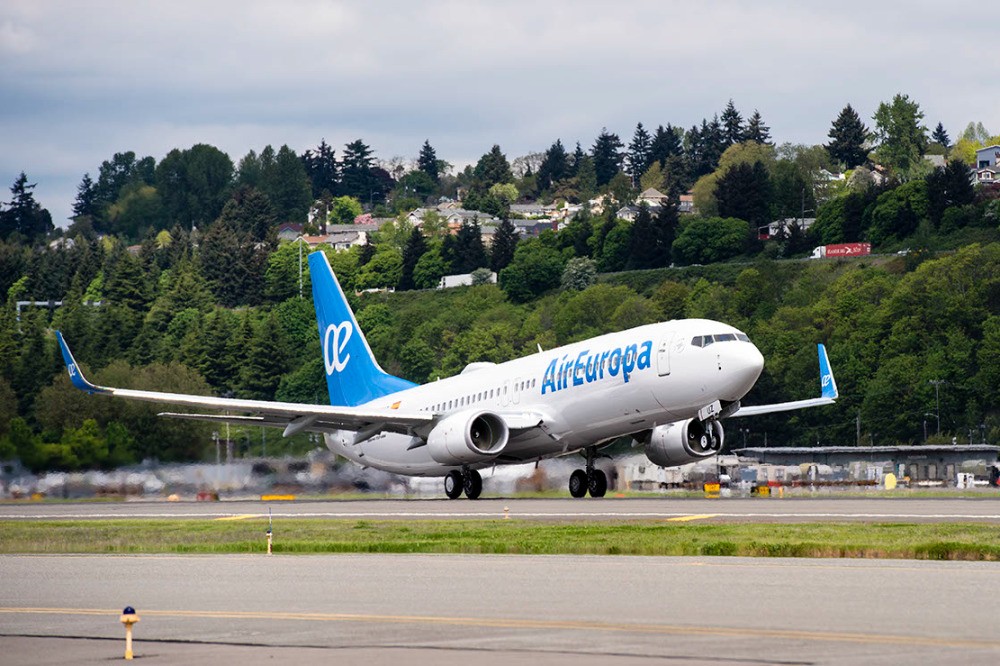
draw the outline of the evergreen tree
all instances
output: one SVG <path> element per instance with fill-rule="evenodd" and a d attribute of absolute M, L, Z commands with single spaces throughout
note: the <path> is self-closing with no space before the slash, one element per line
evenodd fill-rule
<path fill-rule="evenodd" d="M 579 170 L 584 160 L 587 156 L 584 150 L 583 150 L 579 141 L 577 141 L 574 152 L 569 165 L 568 176 L 570 177 L 574 177 L 578 176 Z"/>
<path fill-rule="evenodd" d="M 413 275 L 414 270 L 419 260 L 427 252 L 427 243 L 420 228 L 414 227 L 411 232 L 403 251 L 402 262 L 402 274 L 397 288 L 402 291 L 415 289 L 415 285 Z"/>
<path fill-rule="evenodd" d="M 429 176 L 435 184 L 439 183 L 440 177 L 440 166 L 435 151 L 426 139 L 418 155 L 418 169 Z"/>
<path fill-rule="evenodd" d="M 616 134 L 610 133 L 603 127 L 601 133 L 597 138 L 591 151 L 596 179 L 596 187 L 602 187 L 610 182 L 614 176 L 621 172 L 624 145 Z"/>
<path fill-rule="evenodd" d="M 676 194 L 669 194 L 667 201 L 663 202 L 653 221 L 656 243 L 656 261 L 653 266 L 660 267 L 670 266 L 672 260 L 672 246 L 675 239 L 679 225 L 679 201 Z"/>
<path fill-rule="evenodd" d="M 950 138 L 942 123 L 939 122 L 936 127 L 931 136 L 932 141 L 942 146 L 947 150 L 950 146 Z"/>
<path fill-rule="evenodd" d="M 764 124 L 763 120 L 759 111 L 755 109 L 754 112 L 748 120 L 746 129 L 744 133 L 744 141 L 753 141 L 760 144 L 771 144 L 770 128 Z"/>
<path fill-rule="evenodd" d="M 973 181 L 971 168 L 964 162 L 956 159 L 949 162 L 946 167 L 936 169 L 927 176 L 928 213 L 934 225 L 939 225 L 946 209 L 953 207 L 966 206 L 972 204 L 975 200 L 975 188 Z"/>
<path fill-rule="evenodd" d="M 834 122 L 828 135 L 832 141 L 825 146 L 831 157 L 836 161 L 844 164 L 846 168 L 852 169 L 864 163 L 867 158 L 867 151 L 864 147 L 869 135 L 868 130 L 855 110 L 848 103 Z"/>
<path fill-rule="evenodd" d="M 504 216 L 497 228 L 492 241 L 490 257 L 490 266 L 492 270 L 498 273 L 509 265 L 513 259 L 518 240 L 518 233 L 516 228 L 510 220 Z"/>
<path fill-rule="evenodd" d="M 96 186 L 87 172 L 85 174 L 78 188 L 77 196 L 74 202 L 72 210 L 73 210 L 74 218 L 87 217 L 93 218 L 98 212 Z"/>
<path fill-rule="evenodd" d="M 322 139 L 315 152 L 308 149 L 301 158 L 311 185 L 312 199 L 319 199 L 325 191 L 331 195 L 336 194 L 339 178 L 339 172 L 334 150 Z M 243 163 L 241 161 L 240 169 L 241 179 Z"/>
<path fill-rule="evenodd" d="M 659 125 L 655 131 L 650 146 L 650 164 L 657 161 L 661 167 L 667 166 L 667 161 L 672 157 L 681 157 L 683 154 L 683 147 L 681 138 L 675 128 L 668 123 L 666 127 Z"/>
<path fill-rule="evenodd" d="M 483 193 L 495 184 L 514 183 L 514 177 L 509 162 L 498 145 L 493 145 L 490 151 L 482 156 L 476 165 L 473 171 L 476 189 Z"/>
<path fill-rule="evenodd" d="M 481 229 L 477 219 L 463 221 L 461 226 L 455 236 L 455 249 L 452 267 L 454 273 L 464 274 L 469 273 L 478 268 L 488 266 L 488 262 L 482 239 Z"/>
<path fill-rule="evenodd" d="M 310 207 L 313 201 L 312 187 L 303 162 L 288 145 L 282 145 L 276 154 L 273 166 L 265 176 L 261 188 L 270 200 L 278 219 L 282 221 L 288 220 L 300 222 L 305 222 Z"/>
<path fill-rule="evenodd" d="M 652 268 L 658 265 L 658 247 L 655 228 L 649 207 L 646 203 L 642 202 L 631 228 L 629 257 L 627 265 L 627 269 L 645 269 Z"/>
<path fill-rule="evenodd" d="M 551 189 L 553 184 L 569 176 L 570 168 L 569 158 L 561 141 L 557 139 L 546 152 L 538 170 L 536 181 L 539 190 L 544 192 Z"/>
<path fill-rule="evenodd" d="M 193 226 L 204 228 L 218 217 L 230 194 L 234 171 L 234 166 L 228 155 L 211 145 L 198 144 L 187 150 L 173 149 L 156 167 L 155 176 L 157 191 L 162 198 L 170 220 L 189 229 Z"/>
<path fill-rule="evenodd" d="M 736 108 L 732 99 L 730 99 L 722 113 L 721 119 L 724 136 L 724 144 L 727 148 L 732 145 L 740 143 L 744 140 L 743 118 Z"/>
<path fill-rule="evenodd" d="M 634 186 L 638 187 L 639 180 L 652 162 L 651 156 L 652 150 L 652 138 L 640 121 L 637 125 L 631 142 L 628 148 L 627 159 L 629 171 Z"/>
<path fill-rule="evenodd" d="M 362 202 L 366 202 L 370 205 L 383 202 L 385 192 L 381 181 L 374 173 L 375 163 L 372 150 L 360 138 L 345 146 L 341 166 L 341 190 L 344 196 L 352 196 Z"/>
<path fill-rule="evenodd" d="M 274 312 L 271 312 L 253 327 L 241 373 L 238 394 L 244 398 L 262 400 L 273 400 L 283 374 L 287 371 L 289 353 L 284 333 Z"/>
<path fill-rule="evenodd" d="M 873 136 L 878 145 L 875 152 L 879 161 L 899 176 L 905 179 L 920 165 L 928 145 L 927 128 L 921 124 L 924 115 L 918 104 L 906 95 L 896 94 L 890 103 L 881 102 L 874 116 L 875 124 Z"/>
<path fill-rule="evenodd" d="M 770 180 L 764 163 L 758 161 L 752 164 L 740 163 L 731 167 L 719 178 L 716 191 L 720 217 L 734 217 L 748 222 L 755 227 L 770 223 Z"/>
<path fill-rule="evenodd" d="M 261 242 L 268 240 L 277 224 L 277 216 L 269 198 L 259 191 L 253 188 L 242 188 L 233 194 L 232 198 L 225 204 L 219 219 L 229 224 L 232 228 L 249 234 L 254 241 Z"/>
<path fill-rule="evenodd" d="M 54 226 L 49 212 L 41 207 L 34 198 L 33 191 L 37 184 L 28 184 L 26 174 L 22 171 L 11 187 L 12 198 L 5 210 L 0 211 L 0 238 L 6 239 L 12 234 L 16 233 L 31 242 L 39 239 L 53 230 Z"/>

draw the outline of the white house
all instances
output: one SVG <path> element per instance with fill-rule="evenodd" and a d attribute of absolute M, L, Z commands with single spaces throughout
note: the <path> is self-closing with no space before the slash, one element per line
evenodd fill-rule
<path fill-rule="evenodd" d="M 980 149 L 976 151 L 976 169 L 996 168 L 1000 159 L 1000 145 L 992 145 Z"/>

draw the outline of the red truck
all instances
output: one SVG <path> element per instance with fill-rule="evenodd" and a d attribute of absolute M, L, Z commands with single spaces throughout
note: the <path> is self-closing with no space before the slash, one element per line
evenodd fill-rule
<path fill-rule="evenodd" d="M 871 254 L 871 244 L 866 242 L 859 242 L 855 243 L 834 244 L 816 247 L 812 252 L 811 259 L 824 258 L 865 256 Z"/>

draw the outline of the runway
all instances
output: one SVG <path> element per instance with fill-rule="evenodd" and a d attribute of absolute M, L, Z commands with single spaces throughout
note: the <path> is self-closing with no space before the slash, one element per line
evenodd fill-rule
<path fill-rule="evenodd" d="M 554 521 L 692 520 L 723 522 L 766 522 L 785 523 L 808 522 L 981 522 L 1000 523 L 1000 498 L 999 494 L 973 498 L 943 498 L 923 499 L 895 498 L 736 498 L 702 499 L 647 498 L 559 499 L 521 499 L 441 500 L 395 499 L 264 502 L 260 501 L 182 502 L 48 503 L 14 502 L 0 504 L 0 520 L 191 519 L 234 519 L 267 516 L 270 511 L 274 518 L 426 520 L 490 519 L 503 518 L 505 510 L 511 518 Z"/>
<path fill-rule="evenodd" d="M 527 663 L 563 664 L 650 663 L 796 664 L 985 663 L 999 659 L 1000 566 L 992 563 L 777 559 L 455 555 L 261 556 L 0 556 L 0 645 L 6 664 L 104 663 L 123 654 L 123 630 L 117 620 L 123 606 L 133 605 L 142 619 L 136 629 L 136 656 L 146 663 L 264 664 L 283 659 L 290 663 L 449 664 L 506 664 L 519 659 Z"/>

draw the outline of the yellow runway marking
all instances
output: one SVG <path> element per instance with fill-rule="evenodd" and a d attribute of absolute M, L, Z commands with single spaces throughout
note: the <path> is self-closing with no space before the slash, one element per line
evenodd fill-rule
<path fill-rule="evenodd" d="M 224 516 L 213 519 L 219 521 L 230 521 L 243 520 L 253 518 L 261 518 L 262 516 L 258 514 L 242 514 L 238 515 Z"/>
<path fill-rule="evenodd" d="M 777 639 L 868 644 L 1000 650 L 1000 641 L 955 639 L 939 637 L 829 631 L 783 630 L 752 628 L 612 623 L 585 621 L 574 621 L 405 615 L 273 612 L 261 611 L 195 611 L 142 609 L 143 617 L 160 617 L 239 620 L 244 619 L 282 621 L 387 623 L 510 629 L 591 631 L 763 639 Z M 28 614 L 94 616 L 119 616 L 120 611 L 108 609 L 62 608 L 0 608 L 0 614 Z"/>
<path fill-rule="evenodd" d="M 666 519 L 669 522 L 684 522 L 703 519 L 707 519 L 712 518 L 718 516 L 718 514 L 701 514 L 699 515 L 688 515 L 675 517 Z"/>

